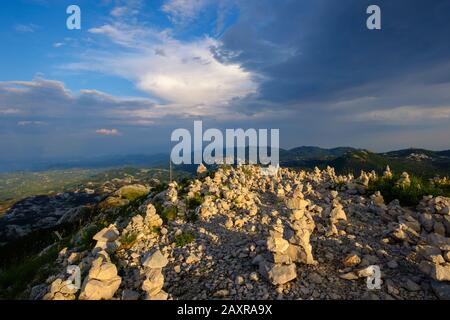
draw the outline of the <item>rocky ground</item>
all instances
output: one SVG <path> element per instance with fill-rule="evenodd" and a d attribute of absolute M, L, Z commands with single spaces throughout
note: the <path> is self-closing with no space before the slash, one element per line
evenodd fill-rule
<path fill-rule="evenodd" d="M 402 208 L 396 200 L 386 205 L 381 194 L 366 195 L 365 190 L 375 173 L 361 173 L 361 177 L 337 176 L 332 168 L 309 172 L 280 169 L 275 176 L 266 175 L 259 167 L 242 165 L 237 167 L 225 166 L 214 172 L 209 172 L 201 165 L 198 170 L 198 177 L 185 186 L 172 182 L 164 192 L 150 192 L 140 207 L 127 217 L 120 217 L 94 235 L 95 245 L 93 249 L 83 250 L 78 247 L 66 248 L 60 252 L 58 260 L 59 272 L 48 278 L 45 283 L 34 286 L 30 292 L 30 299 L 318 299 L 450 299 L 450 198 L 425 197 L 417 208 Z M 69 270 L 81 270 L 80 284 L 76 285 L 76 276 L 70 277 Z M 405 173 L 398 184 L 409 184 L 409 177 Z M 377 289 L 376 268 L 381 271 L 381 280 Z M 388 169 L 384 175 L 393 174 Z"/>
<path fill-rule="evenodd" d="M 98 195 L 91 193 L 71 192 L 67 192 L 51 196 L 43 195 L 39 196 L 29 197 L 16 203 L 0 220 L 0 244 L 9 242 L 25 236 L 34 231 L 53 227 L 68 222 L 77 220 L 83 213 L 85 206 L 99 202 L 101 198 Z"/>
<path fill-rule="evenodd" d="M 88 208 L 92 207 L 98 204 L 110 194 L 123 188 L 120 192 L 127 193 L 127 185 L 140 183 L 142 181 L 131 176 L 121 179 L 116 178 L 100 183 L 95 183 L 89 182 L 83 187 L 75 189 L 69 192 L 62 192 L 53 194 L 32 196 L 23 199 L 15 203 L 4 215 L 0 216 L 0 246 L 13 242 L 36 231 L 55 229 L 59 226 L 75 223 L 79 221 L 90 212 Z M 109 199 L 125 204 L 129 202 L 127 194 Z M 140 188 L 148 193 L 149 187 L 158 184 L 159 180 L 155 179 L 147 180 L 148 186 Z"/>

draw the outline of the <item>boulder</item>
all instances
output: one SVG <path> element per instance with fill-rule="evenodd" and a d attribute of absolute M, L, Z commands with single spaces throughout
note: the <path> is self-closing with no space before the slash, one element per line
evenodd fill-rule
<path fill-rule="evenodd" d="M 115 225 L 114 226 L 113 224 L 108 227 L 104 228 L 96 234 L 94 235 L 93 239 L 97 241 L 101 241 L 106 242 L 113 241 L 117 240 L 120 234 Z"/>
<path fill-rule="evenodd" d="M 289 246 L 289 242 L 286 240 L 282 238 L 280 238 L 270 237 L 267 242 L 267 247 L 269 251 L 276 253 L 285 253 Z"/>
<path fill-rule="evenodd" d="M 289 209 L 296 210 L 302 210 L 306 208 L 308 204 L 308 201 L 302 198 L 298 197 L 294 198 L 287 199 L 286 202 L 285 200 L 286 205 Z"/>
<path fill-rule="evenodd" d="M 148 255 L 147 256 L 143 262 L 143 266 L 149 268 L 156 269 L 160 269 L 164 267 L 168 264 L 168 261 L 166 257 L 162 255 L 161 251 L 158 250 L 153 253 Z"/>
<path fill-rule="evenodd" d="M 297 276 L 295 264 L 286 265 L 276 264 L 268 271 L 268 276 L 271 281 L 274 285 L 281 285 L 295 279 Z"/>
<path fill-rule="evenodd" d="M 75 298 L 75 294 L 78 290 L 78 289 L 74 287 L 72 283 L 69 281 L 65 281 L 62 279 L 58 278 L 52 282 L 49 292 L 42 298 L 45 300 L 74 300 Z"/>
<path fill-rule="evenodd" d="M 102 281 L 95 279 L 89 279 L 83 287 L 80 296 L 80 300 L 108 300 L 112 298 L 119 287 L 121 282 L 121 277 L 117 276 L 113 278 L 106 281 Z"/>
<path fill-rule="evenodd" d="M 160 292 L 164 284 L 164 277 L 161 272 L 161 269 L 152 269 L 151 271 L 147 272 L 147 279 L 143 282 L 142 289 L 143 290 L 147 292 L 150 296 L 154 296 Z"/>
<path fill-rule="evenodd" d="M 361 263 L 361 259 L 358 255 L 354 254 L 350 254 L 352 255 L 348 255 L 343 261 L 343 265 L 346 267 L 354 267 L 360 264 Z"/>
<path fill-rule="evenodd" d="M 207 172 L 208 171 L 206 167 L 202 164 L 200 164 L 197 168 L 197 174 L 200 176 L 204 176 Z"/>
<path fill-rule="evenodd" d="M 434 268 L 432 268 L 431 273 L 432 278 L 439 281 L 450 281 L 450 263 L 445 263 L 447 264 L 439 265 L 434 265 Z"/>

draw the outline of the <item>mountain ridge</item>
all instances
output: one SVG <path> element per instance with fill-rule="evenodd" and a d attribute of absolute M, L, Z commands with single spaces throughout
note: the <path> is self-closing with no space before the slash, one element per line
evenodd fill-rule
<path fill-rule="evenodd" d="M 400 170 L 404 167 L 408 170 L 411 165 L 414 173 L 423 175 L 429 171 L 426 175 L 445 174 L 450 174 L 450 150 L 435 151 L 418 148 L 409 148 L 383 152 L 373 152 L 368 150 L 345 146 L 330 148 L 324 148 L 316 146 L 300 146 L 288 149 L 280 148 L 280 164 L 289 167 L 307 168 L 332 166 L 340 170 L 354 170 L 358 171 L 362 169 L 379 171 L 390 165 Z M 169 153 L 164 153 L 150 154 L 107 155 L 103 156 L 79 158 L 68 161 L 42 161 L 34 165 L 16 164 L 0 162 L 0 172 L 41 171 L 60 169 L 84 168 L 88 169 L 129 166 L 144 167 L 167 167 L 169 162 Z"/>

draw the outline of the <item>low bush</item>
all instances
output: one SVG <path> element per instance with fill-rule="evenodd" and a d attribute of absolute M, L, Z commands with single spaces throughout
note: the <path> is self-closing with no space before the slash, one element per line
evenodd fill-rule
<path fill-rule="evenodd" d="M 194 235 L 190 232 L 186 232 L 179 235 L 175 236 L 175 243 L 177 247 L 183 247 L 190 243 L 192 243 L 195 239 Z"/>
<path fill-rule="evenodd" d="M 133 246 L 134 243 L 136 242 L 138 233 L 136 232 L 128 232 L 130 233 L 123 234 L 120 238 L 119 240 L 121 244 L 121 248 L 123 249 L 127 249 Z"/>
<path fill-rule="evenodd" d="M 56 272 L 56 260 L 60 251 L 68 245 L 68 239 L 63 239 L 63 240 L 47 249 L 42 254 L 31 257 L 27 259 L 18 265 L 9 267 L 0 272 L 0 299 L 27 299 L 28 297 L 21 296 L 27 287 L 34 284 L 42 283 L 51 275 Z"/>
<path fill-rule="evenodd" d="M 175 220 L 177 216 L 177 207 L 173 206 L 172 206 L 165 208 L 160 215 L 164 222 L 167 223 L 167 222 Z"/>
<path fill-rule="evenodd" d="M 437 196 L 449 196 L 450 192 L 444 190 L 419 177 L 412 176 L 410 177 L 411 183 L 405 186 L 401 186 L 397 185 L 397 182 L 401 176 L 395 175 L 392 178 L 380 177 L 378 179 L 369 181 L 368 193 L 372 194 L 378 190 L 384 197 L 386 204 L 395 199 L 398 199 L 401 205 L 406 206 L 417 206 L 423 197 L 428 195 Z"/>
<path fill-rule="evenodd" d="M 203 203 L 203 198 L 201 194 L 197 192 L 197 193 L 194 194 L 194 197 L 186 199 L 186 205 L 187 209 L 192 210 L 196 209 L 199 206 Z"/>

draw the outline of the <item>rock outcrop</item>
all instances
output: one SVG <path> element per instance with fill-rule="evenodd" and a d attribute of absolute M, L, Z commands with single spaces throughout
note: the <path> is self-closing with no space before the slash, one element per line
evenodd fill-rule
<path fill-rule="evenodd" d="M 61 252 L 58 262 L 61 267 L 60 272 L 34 288 L 34 296 L 47 299 L 208 299 L 212 298 L 229 299 L 433 299 L 446 297 L 446 291 L 450 285 L 450 198 L 426 196 L 416 208 L 402 206 L 398 200 L 387 203 L 381 192 L 368 192 L 370 180 L 378 178 L 376 172 L 362 172 L 357 178 L 352 175 L 339 175 L 331 168 L 308 171 L 279 168 L 273 176 L 258 167 L 249 165 L 229 166 L 225 165 L 208 171 L 202 165 L 198 169 L 198 175 L 187 184 L 171 182 L 166 190 L 154 192 L 140 199 L 139 206 L 121 216 L 93 236 L 94 246 L 88 249 L 76 246 Z M 82 285 L 79 290 L 69 285 L 65 269 L 72 264 L 81 269 Z M 369 290 L 368 281 L 375 276 L 375 270 L 380 270 L 379 288 Z M 406 188 L 412 181 L 406 173 L 397 182 L 397 187 Z M 387 166 L 382 179 L 393 179 L 394 173 Z M 175 207 L 177 213 L 168 219 L 167 211 Z"/>

